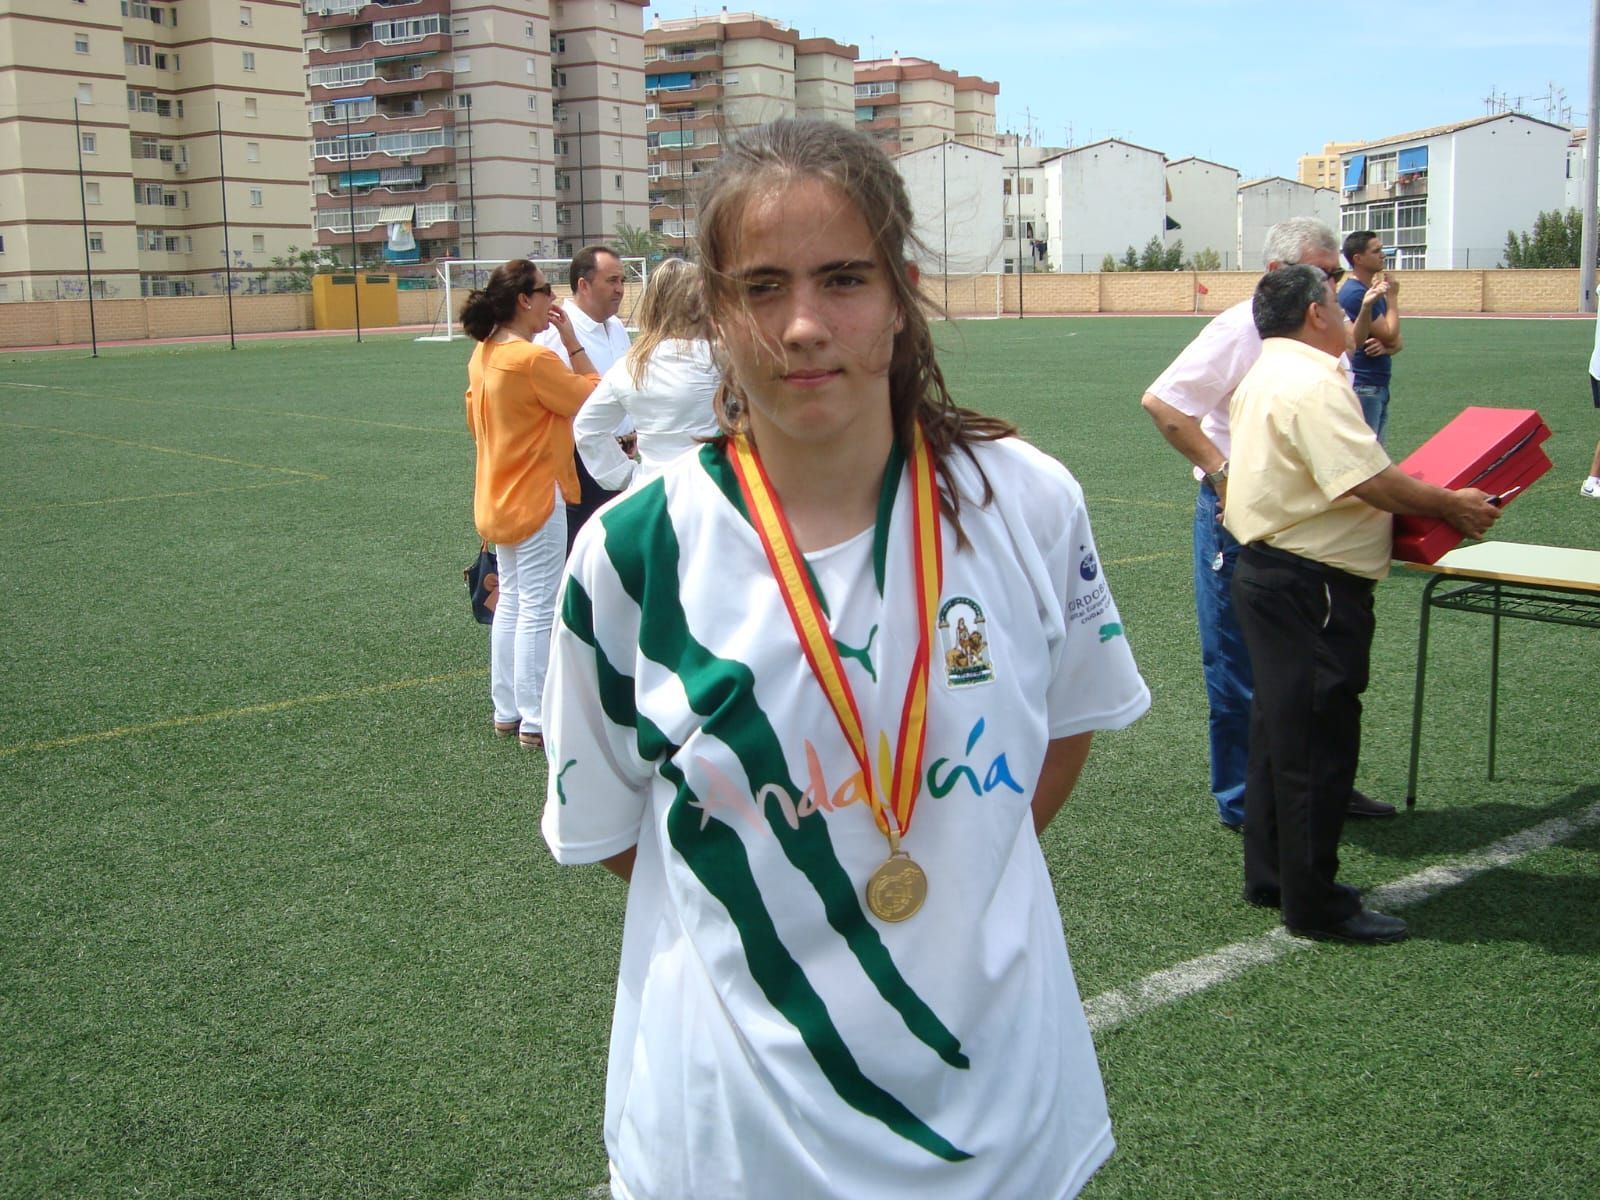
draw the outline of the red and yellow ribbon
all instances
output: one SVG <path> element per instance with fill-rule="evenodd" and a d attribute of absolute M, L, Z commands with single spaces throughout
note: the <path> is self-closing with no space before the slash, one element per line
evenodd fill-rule
<path fill-rule="evenodd" d="M 914 425 L 908 465 L 912 487 L 914 577 L 917 603 L 918 641 L 909 675 L 892 763 L 887 737 L 880 731 L 874 772 L 861 715 L 819 601 L 783 510 L 754 448 L 742 434 L 730 439 L 730 457 L 741 491 L 810 668 L 820 684 L 860 768 L 870 807 L 893 852 L 898 850 L 900 837 L 908 833 L 919 794 L 927 725 L 932 636 L 942 584 L 942 553 L 933 458 L 919 425 Z"/>

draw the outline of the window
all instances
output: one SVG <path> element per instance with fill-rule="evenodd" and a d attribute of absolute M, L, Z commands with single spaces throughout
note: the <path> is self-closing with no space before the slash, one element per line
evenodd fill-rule
<path fill-rule="evenodd" d="M 621 174 L 614 174 L 614 185 L 616 189 L 621 190 L 623 186 L 623 178 Z"/>
<path fill-rule="evenodd" d="M 164 53 L 158 52 L 154 54 L 154 66 L 160 70 L 166 70 L 168 67 L 169 56 Z"/>
<path fill-rule="evenodd" d="M 103 232 L 99 231 L 92 231 L 88 234 L 89 250 L 94 253 L 100 253 L 104 252 L 104 243 Z"/>
<path fill-rule="evenodd" d="M 74 49 L 76 53 L 82 54 L 86 54 L 90 53 L 90 48 L 89 35 L 82 33 L 74 33 Z"/>
<path fill-rule="evenodd" d="M 452 29 L 452 36 L 465 36 L 469 34 L 470 30 L 470 18 L 465 16 L 454 17 Z"/>
<path fill-rule="evenodd" d="M 127 47 L 125 57 L 129 62 L 144 66 L 153 66 L 154 58 L 153 46 L 147 44 L 135 44 Z"/>
<path fill-rule="evenodd" d="M 535 23 L 531 21 L 526 21 L 524 28 L 524 36 L 528 39 L 533 39 L 536 35 L 536 30 Z"/>
<path fill-rule="evenodd" d="M 250 206 L 256 208 L 264 207 L 263 190 L 259 188 L 252 188 L 250 191 Z"/>
<path fill-rule="evenodd" d="M 620 125 L 622 118 L 620 105 L 614 105 L 611 110 L 612 122 Z"/>
<path fill-rule="evenodd" d="M 192 236 L 185 235 L 184 240 L 185 248 L 185 252 L 192 254 L 194 251 L 194 245 Z"/>
<path fill-rule="evenodd" d="M 249 162 L 260 162 L 260 144 L 256 142 L 246 142 L 246 160 Z"/>
<path fill-rule="evenodd" d="M 531 219 L 536 222 L 541 221 L 542 217 L 541 204 L 537 202 L 531 203 Z"/>
<path fill-rule="evenodd" d="M 239 24 L 244 27 L 248 27 L 253 25 L 253 13 L 251 7 L 242 5 L 239 9 Z"/>
<path fill-rule="evenodd" d="M 564 53 L 566 49 L 566 45 L 564 37 L 551 34 L 549 48 L 552 54 Z"/>
<path fill-rule="evenodd" d="M 538 152 L 540 148 L 539 135 L 536 131 L 530 131 L 528 135 L 529 145 L 529 149 L 534 152 Z"/>
<path fill-rule="evenodd" d="M 257 253 L 263 253 L 265 250 L 265 239 L 263 234 L 256 234 L 252 236 L 252 252 Z"/>
<path fill-rule="evenodd" d="M 246 97 L 244 100 L 244 113 L 247 118 L 256 118 L 258 115 L 257 98 L 253 97 Z"/>
<path fill-rule="evenodd" d="M 454 57 L 453 66 L 453 71 L 458 74 L 470 73 L 471 69 L 470 55 L 459 55 Z"/>
<path fill-rule="evenodd" d="M 612 36 L 609 40 L 609 49 L 612 54 L 616 54 L 618 51 L 618 39 Z"/>
<path fill-rule="evenodd" d="M 622 143 L 621 139 L 613 139 L 613 156 L 616 161 L 621 161 L 622 157 Z"/>
<path fill-rule="evenodd" d="M 530 93 L 527 97 L 527 103 L 528 111 L 532 113 L 537 113 L 537 95 Z"/>
<path fill-rule="evenodd" d="M 537 68 L 536 60 L 531 57 L 525 59 L 525 73 L 531 76 L 536 74 Z"/>
<path fill-rule="evenodd" d="M 610 73 L 610 86 L 614 89 L 620 87 L 620 73 L 615 71 Z"/>
<path fill-rule="evenodd" d="M 4 253 L 4 239 L 3 235 L 0 235 L 0 253 Z"/>
<path fill-rule="evenodd" d="M 82 132 L 80 138 L 80 142 L 82 151 L 87 154 L 93 154 L 97 153 L 97 135 L 92 132 Z"/>
<path fill-rule="evenodd" d="M 541 169 L 537 166 L 530 167 L 530 183 L 535 189 L 541 186 Z"/>
<path fill-rule="evenodd" d="M 93 94 L 92 83 L 77 83 L 76 97 L 79 103 L 83 105 L 93 105 Z"/>
<path fill-rule="evenodd" d="M 84 198 L 86 204 L 101 205 L 101 186 L 99 182 L 89 181 L 84 183 Z"/>
<path fill-rule="evenodd" d="M 242 66 L 244 71 L 251 72 L 256 71 L 256 57 L 254 51 L 242 51 Z"/>

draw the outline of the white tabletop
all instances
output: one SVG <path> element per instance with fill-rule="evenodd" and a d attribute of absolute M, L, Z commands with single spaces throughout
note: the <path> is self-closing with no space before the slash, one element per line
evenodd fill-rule
<path fill-rule="evenodd" d="M 1435 564 L 1401 563 L 1404 567 L 1429 573 L 1600 592 L 1600 551 L 1496 541 L 1488 541 L 1459 547 L 1445 554 Z"/>

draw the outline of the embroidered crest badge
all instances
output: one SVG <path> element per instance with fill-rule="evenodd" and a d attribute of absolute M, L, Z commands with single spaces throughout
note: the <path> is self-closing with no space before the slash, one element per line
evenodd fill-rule
<path fill-rule="evenodd" d="M 993 682 L 995 676 L 991 657 L 984 613 L 977 600 L 956 595 L 945 602 L 938 611 L 937 630 L 943 657 L 946 686 L 953 688 L 962 688 Z"/>

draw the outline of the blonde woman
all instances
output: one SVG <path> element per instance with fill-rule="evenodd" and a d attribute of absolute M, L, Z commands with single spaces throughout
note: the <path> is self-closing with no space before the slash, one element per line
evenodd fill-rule
<path fill-rule="evenodd" d="M 542 749 L 544 724 L 541 701 L 556 592 L 566 550 L 566 500 L 577 501 L 580 491 L 573 463 L 572 419 L 599 380 L 561 307 L 553 302 L 551 285 L 534 264 L 519 258 L 496 268 L 483 288 L 471 292 L 461 312 L 462 327 L 478 343 L 469 361 L 465 416 L 476 445 L 474 516 L 480 537 L 495 544 L 500 589 L 491 632 L 491 690 L 496 735 L 518 734 L 524 748 Z M 558 329 L 573 362 L 572 370 L 552 351 L 529 340 L 551 325 Z"/>
<path fill-rule="evenodd" d="M 637 486 L 658 474 L 668 462 L 718 430 L 712 403 L 721 378 L 706 337 L 701 274 L 695 265 L 676 259 L 663 263 L 650 277 L 636 313 L 640 332 L 625 356 L 610 368 L 574 423 L 574 437 L 584 465 L 603 488 L 618 491 Z M 625 416 L 632 418 L 637 434 L 637 462 L 626 456 L 612 432 Z"/>

